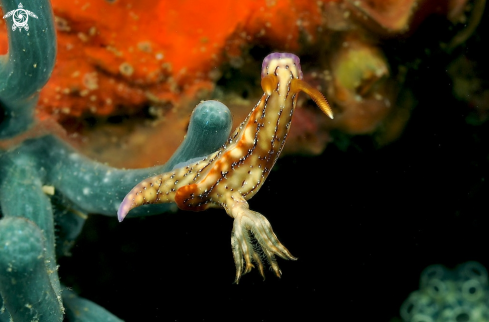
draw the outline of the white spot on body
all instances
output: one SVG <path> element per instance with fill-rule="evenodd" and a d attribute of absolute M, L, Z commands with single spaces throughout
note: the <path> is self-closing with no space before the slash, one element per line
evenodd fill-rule
<path fill-rule="evenodd" d="M 243 154 L 242 149 L 234 147 L 230 151 L 230 155 L 232 158 L 236 158 L 236 159 L 241 157 Z"/>
<path fill-rule="evenodd" d="M 79 159 L 79 155 L 76 153 L 71 153 L 69 156 L 69 157 L 71 160 L 75 160 Z"/>
<path fill-rule="evenodd" d="M 227 160 L 223 158 L 223 160 L 222 160 L 223 162 L 219 165 L 221 165 L 220 172 L 221 170 L 221 175 L 222 173 L 226 173 L 228 172 L 230 168 L 230 164 Z"/>
<path fill-rule="evenodd" d="M 245 141 L 249 142 L 253 140 L 255 136 L 255 130 L 254 132 L 253 126 L 247 126 L 245 130 Z"/>

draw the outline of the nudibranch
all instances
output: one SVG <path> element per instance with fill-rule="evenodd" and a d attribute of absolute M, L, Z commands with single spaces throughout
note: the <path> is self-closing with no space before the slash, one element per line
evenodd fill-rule
<path fill-rule="evenodd" d="M 165 173 L 151 177 L 139 183 L 125 197 L 118 210 L 118 218 L 121 222 L 131 209 L 142 205 L 175 202 L 181 210 L 200 211 L 210 208 L 224 208 L 228 215 L 234 219 L 231 241 L 233 255 L 236 267 L 236 284 L 242 275 L 250 271 L 254 266 L 252 262 L 256 263 L 261 274 L 264 278 L 264 271 L 261 258 L 265 257 L 277 276 L 281 277 L 281 272 L 274 256 L 292 260 L 296 259 L 281 243 L 274 233 L 268 220 L 262 215 L 249 209 L 247 201 L 258 192 L 283 149 L 297 102 L 299 92 L 303 91 L 310 96 L 324 113 L 333 118 L 332 110 L 323 95 L 304 81 L 299 59 L 296 55 L 288 53 L 272 53 L 265 58 L 262 65 L 261 84 L 264 94 L 246 118 L 218 151 Z M 250 241 L 252 237 L 257 240 L 257 246 Z"/>

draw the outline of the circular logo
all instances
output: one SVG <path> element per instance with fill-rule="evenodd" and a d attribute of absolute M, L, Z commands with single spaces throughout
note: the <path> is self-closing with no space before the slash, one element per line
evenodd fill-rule
<path fill-rule="evenodd" d="M 17 9 L 13 15 L 13 21 L 16 26 L 20 28 L 23 28 L 26 24 L 27 26 L 28 16 L 25 10 L 23 9 Z"/>

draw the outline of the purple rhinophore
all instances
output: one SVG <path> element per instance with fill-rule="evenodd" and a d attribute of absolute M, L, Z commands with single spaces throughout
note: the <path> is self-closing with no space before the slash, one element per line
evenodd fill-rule
<path fill-rule="evenodd" d="M 301 79 L 303 78 L 303 74 L 301 68 L 300 61 L 299 57 L 293 54 L 289 53 L 279 53 L 275 52 L 268 55 L 264 58 L 262 65 L 262 71 L 261 76 L 262 78 L 267 75 L 267 67 L 272 60 L 286 58 L 291 58 L 296 66 L 299 74 L 298 76 L 300 80 Z"/>

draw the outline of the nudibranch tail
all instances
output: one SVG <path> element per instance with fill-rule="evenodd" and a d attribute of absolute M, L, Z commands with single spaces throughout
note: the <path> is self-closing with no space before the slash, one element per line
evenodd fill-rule
<path fill-rule="evenodd" d="M 296 92 L 302 91 L 311 97 L 320 109 L 327 115 L 333 120 L 333 113 L 331 108 L 329 104 L 321 92 L 320 92 L 304 81 L 299 79 L 293 79 L 291 83 L 291 91 L 298 91 Z"/>
<path fill-rule="evenodd" d="M 151 204 L 165 202 L 162 200 L 160 200 L 160 188 L 162 184 L 164 177 L 168 177 L 168 173 L 164 173 L 166 174 L 151 177 L 141 182 L 134 187 L 125 197 L 120 205 L 117 213 L 119 222 L 121 222 L 127 215 L 129 211 L 139 206 L 146 204 Z"/>
<path fill-rule="evenodd" d="M 130 201 L 129 201 L 126 196 L 122 202 L 119 207 L 118 212 L 117 210 L 117 215 L 119 222 L 122 222 L 127 215 L 130 210 L 134 208 L 134 207 L 131 206 Z"/>

